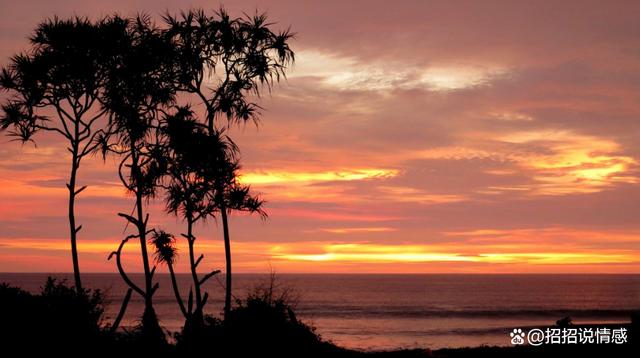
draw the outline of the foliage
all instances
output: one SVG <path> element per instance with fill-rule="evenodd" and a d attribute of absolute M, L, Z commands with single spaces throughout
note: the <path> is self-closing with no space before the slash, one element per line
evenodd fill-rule
<path fill-rule="evenodd" d="M 71 156 L 69 181 L 65 184 L 69 191 L 68 216 L 75 285 L 78 292 L 82 291 L 79 263 L 76 243 L 77 235 L 82 227 L 75 224 L 75 197 L 87 187 L 76 188 L 77 173 L 83 158 L 95 152 L 108 134 L 101 124 L 105 111 L 98 103 L 105 84 L 107 68 L 104 59 L 112 57 L 114 47 L 110 34 L 118 23 L 104 20 L 94 23 L 85 18 L 76 17 L 65 21 L 55 18 L 40 23 L 31 39 L 31 50 L 26 53 L 20 53 L 12 57 L 9 65 L 0 73 L 0 87 L 9 92 L 9 98 L 1 104 L 0 130 L 7 130 L 9 135 L 23 142 L 32 141 L 34 134 L 40 131 L 49 131 L 64 137 Z M 45 114 L 54 113 L 53 118 Z"/>
<path fill-rule="evenodd" d="M 206 108 L 206 118 L 209 129 L 214 130 L 216 116 L 223 115 L 230 123 L 234 122 L 239 123 L 258 119 L 260 106 L 249 95 L 260 95 L 261 85 L 270 89 L 272 84 L 285 76 L 285 70 L 294 60 L 294 54 L 288 45 L 294 34 L 287 30 L 277 33 L 272 32 L 265 13 L 233 19 L 223 8 L 209 16 L 204 10 L 198 9 L 184 12 L 177 16 L 166 14 L 164 18 L 168 26 L 168 33 L 177 49 L 177 66 L 178 70 L 177 83 L 181 90 L 198 96 Z"/>
<path fill-rule="evenodd" d="M 100 290 L 84 290 L 80 293 L 72 286 L 68 286 L 66 281 L 57 281 L 52 278 L 48 278 L 40 293 L 36 295 L 27 292 L 7 284 L 0 284 L 0 315 L 2 319 L 0 326 L 0 335 L 3 341 L 23 353 L 35 352 L 45 348 L 56 351 L 58 346 L 72 340 L 76 348 L 88 349 L 93 345 L 104 344 L 110 337 L 104 329 L 104 296 Z M 3 344 L 3 349 L 10 348 Z"/>
<path fill-rule="evenodd" d="M 282 288 L 275 284 L 275 275 L 268 284 L 256 286 L 243 300 L 237 300 L 236 305 L 230 312 L 227 318 L 223 321 L 211 316 L 206 317 L 206 327 L 196 340 L 183 334 L 176 335 L 178 348 L 184 351 L 202 351 L 205 345 L 213 343 L 223 355 L 262 356 L 310 356 L 328 350 L 331 346 L 321 340 L 320 336 L 315 333 L 315 329 L 298 320 L 294 312 L 295 302 L 291 296 L 291 291 L 286 288 Z"/>
<path fill-rule="evenodd" d="M 155 248 L 154 256 L 157 263 L 165 263 L 169 265 L 173 265 L 177 258 L 177 249 L 174 244 L 175 244 L 175 237 L 167 232 L 161 231 L 154 231 L 149 241 L 151 245 Z"/>

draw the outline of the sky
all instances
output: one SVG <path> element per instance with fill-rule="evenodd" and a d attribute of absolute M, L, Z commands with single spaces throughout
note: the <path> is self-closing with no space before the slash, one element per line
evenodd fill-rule
<path fill-rule="evenodd" d="M 276 29 L 290 28 L 297 34 L 292 46 L 297 58 L 286 79 L 259 101 L 264 108 L 260 124 L 235 127 L 228 132 L 242 149 L 242 180 L 265 198 L 269 219 L 234 214 L 230 222 L 235 272 L 436 273 L 638 273 L 640 268 L 640 36 L 640 3 L 632 1 L 315 1 L 267 1 L 228 1 L 225 6 L 234 16 L 266 10 Z M 68 158 L 63 141 L 53 136 L 38 135 L 35 146 L 0 138 L 0 272 L 71 272 L 66 209 Z M 80 168 L 80 183 L 89 187 L 78 198 L 80 267 L 83 272 L 116 272 L 115 264 L 106 259 L 127 233 L 118 212 L 130 212 L 133 202 L 118 183 L 114 159 L 88 158 Z M 13 54 L 28 48 L 27 38 L 38 22 L 53 15 L 98 17 L 116 12 L 130 16 L 142 11 L 156 16 L 193 7 L 218 8 L 214 1 L 19 1 L 0 0 L 0 60 L 3 66 Z M 205 254 L 204 266 L 223 268 L 221 226 L 213 219 L 197 228 L 197 250 Z M 186 230 L 183 221 L 162 212 L 162 201 L 150 203 L 151 225 L 178 234 Z M 125 249 L 125 263 L 129 271 L 141 271 L 139 249 L 132 245 Z M 180 242 L 178 271 L 187 271 L 186 247 Z"/>

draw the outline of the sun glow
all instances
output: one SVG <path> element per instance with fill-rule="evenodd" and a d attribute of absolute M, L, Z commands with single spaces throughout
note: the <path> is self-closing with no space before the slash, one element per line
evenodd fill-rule
<path fill-rule="evenodd" d="M 341 243 L 337 244 L 317 244 L 314 250 L 304 250 L 307 252 L 295 252 L 282 246 L 272 249 L 272 258 L 291 261 L 371 263 L 408 263 L 452 262 L 486 263 L 493 264 L 510 263 L 538 265 L 587 264 L 616 263 L 634 263 L 638 261 L 637 257 L 628 252 L 606 253 L 560 252 L 455 252 L 456 247 L 450 246 L 428 245 L 388 245 L 369 243 Z"/>
<path fill-rule="evenodd" d="M 448 240 L 426 244 L 406 242 L 384 243 L 366 241 L 354 242 L 345 241 L 331 242 L 321 241 L 257 242 L 235 241 L 234 246 L 235 264 L 240 272 L 254 272 L 272 266 L 280 270 L 295 272 L 299 271 L 342 272 L 346 269 L 359 272 L 383 272 L 391 267 L 401 270 L 423 271 L 488 272 L 528 272 L 531 268 L 537 272 L 551 272 L 564 269 L 574 270 L 591 265 L 613 265 L 622 270 L 640 265 L 640 257 L 634 247 L 638 237 L 638 232 L 601 232 L 579 231 L 557 228 L 513 230 L 485 229 L 444 233 Z M 0 259 L 7 260 L 27 252 L 32 252 L 25 259 L 48 256 L 60 259 L 68 256 L 69 244 L 68 239 L 0 238 Z M 79 252 L 82 257 L 93 257 L 105 262 L 105 266 L 96 265 L 96 269 L 112 268 L 103 260 L 116 248 L 121 238 L 114 237 L 103 240 L 79 240 Z M 388 232 L 397 237 L 403 234 L 398 230 L 384 226 L 324 228 L 315 232 L 338 235 L 379 233 L 384 237 Z M 215 259 L 225 252 L 222 241 L 204 234 L 198 244 L 198 251 L 207 257 Z M 135 239 L 125 246 L 123 262 L 133 270 L 140 268 L 139 243 Z M 179 260 L 175 270 L 182 272 L 188 271 L 187 260 Z M 189 252 L 185 240 L 177 240 L 178 253 Z M 603 237 L 607 238 L 617 249 L 598 246 Z M 41 267 L 41 262 L 32 262 L 34 268 Z M 61 260 L 62 264 L 68 264 L 67 260 Z"/>

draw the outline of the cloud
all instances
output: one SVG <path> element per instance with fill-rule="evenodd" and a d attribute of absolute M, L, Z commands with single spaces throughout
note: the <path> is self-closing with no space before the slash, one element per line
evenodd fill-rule
<path fill-rule="evenodd" d="M 377 263 L 394 263 L 463 262 L 492 264 L 499 263 L 521 263 L 533 265 L 564 265 L 581 264 L 585 265 L 606 263 L 611 264 L 638 264 L 638 258 L 631 252 L 597 253 L 571 252 L 559 252 L 555 251 L 543 252 L 481 252 L 474 254 L 468 254 L 452 252 L 446 252 L 434 245 L 383 245 L 367 243 L 337 243 L 333 244 L 322 244 L 312 253 L 305 247 L 306 253 L 299 253 L 291 252 L 287 248 L 279 247 L 271 251 L 275 258 L 282 260 L 320 262 L 335 261 Z"/>
<path fill-rule="evenodd" d="M 298 54 L 298 64 L 293 72 L 289 77 L 293 79 L 297 77 L 317 77 L 326 86 L 340 90 L 357 91 L 382 91 L 424 89 L 430 91 L 449 91 L 467 89 L 489 84 L 495 78 L 507 75 L 509 71 L 504 68 L 496 68 L 477 65 L 452 65 L 421 67 L 408 67 L 405 63 L 388 61 L 377 63 L 363 63 L 354 58 L 335 56 L 316 51 L 303 51 Z"/>
<path fill-rule="evenodd" d="M 421 204 L 435 204 L 459 202 L 467 199 L 465 196 L 457 194 L 439 194 L 431 193 L 411 187 L 393 186 L 378 186 L 377 188 L 382 194 L 382 200 L 388 201 L 420 203 Z"/>
<path fill-rule="evenodd" d="M 409 1 L 396 4 L 391 9 L 385 1 L 351 2 L 329 0 L 315 3 L 275 0 L 260 5 L 282 29 L 292 25 L 297 62 L 287 78 L 259 101 L 264 110 L 258 131 L 251 126 L 230 128 L 229 133 L 242 149 L 243 180 L 266 200 L 270 219 L 266 223 L 247 216 L 231 215 L 240 271 L 267 270 L 270 262 L 285 271 L 414 272 L 637 272 L 637 212 L 640 189 L 640 145 L 638 94 L 640 90 L 637 3 L 611 4 L 595 1 L 532 3 L 493 1 L 470 3 Z M 0 143 L 0 209 L 5 245 L 18 245 L 1 253 L 5 267 L 27 270 L 44 265 L 49 254 L 55 267 L 68 269 L 65 213 L 68 164 L 65 143 L 45 133 L 37 138 L 37 147 L 9 142 Z M 83 263 L 95 270 L 112 270 L 103 253 L 118 244 L 124 226 L 114 213 L 130 211 L 132 203 L 120 187 L 114 166 L 117 159 L 86 158 L 80 169 L 79 183 L 90 186 L 79 198 L 80 244 L 87 243 Z M 5 59 L 28 45 L 26 38 L 40 19 L 53 14 L 98 16 L 118 11 L 126 15 L 145 10 L 154 15 L 184 7 L 178 0 L 131 2 L 28 2 L 13 4 L 0 14 L 0 56 Z M 164 214 L 160 196 L 151 202 L 151 224 L 178 233 L 184 229 L 180 220 Z M 209 255 L 221 260 L 218 226 L 214 220 L 196 229 Z M 235 16 L 255 6 L 252 2 L 238 1 L 226 5 Z M 139 270 L 134 251 L 128 264 Z M 193 5 L 212 6 L 207 1 L 195 1 Z"/>
<path fill-rule="evenodd" d="M 352 227 L 350 228 L 323 228 L 319 229 L 320 231 L 335 234 L 343 234 L 362 233 L 367 234 L 365 233 L 369 233 L 392 232 L 398 230 L 391 227 Z"/>
<path fill-rule="evenodd" d="M 318 172 L 289 172 L 285 171 L 271 172 L 253 172 L 243 173 L 240 180 L 249 184 L 258 184 L 262 185 L 279 184 L 313 183 L 318 182 L 352 181 L 356 180 L 379 179 L 390 178 L 398 175 L 398 171 L 394 169 L 352 169 L 345 170 Z"/>
<path fill-rule="evenodd" d="M 639 181 L 630 171 L 637 164 L 634 158 L 620 154 L 621 148 L 619 144 L 613 141 L 598 137 L 581 135 L 566 131 L 530 131 L 510 134 L 500 139 L 505 142 L 529 147 L 530 153 L 523 155 L 515 155 L 514 160 L 518 161 L 523 167 L 534 169 L 533 178 L 539 183 L 532 189 L 532 194 L 549 195 L 559 195 L 600 191 L 619 183 L 635 184 Z"/>

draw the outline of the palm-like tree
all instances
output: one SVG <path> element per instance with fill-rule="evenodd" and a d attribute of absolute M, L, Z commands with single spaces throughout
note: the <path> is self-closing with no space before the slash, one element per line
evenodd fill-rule
<path fill-rule="evenodd" d="M 242 211 L 252 213 L 258 213 L 262 219 L 267 219 L 267 213 L 263 210 L 264 202 L 259 197 L 250 195 L 250 187 L 239 182 L 239 172 L 241 168 L 237 154 L 237 150 L 215 150 L 215 148 L 226 148 L 219 146 L 221 131 L 214 131 L 213 134 L 207 134 L 203 153 L 205 153 L 202 163 L 207 163 L 200 168 L 202 177 L 212 188 L 209 199 L 216 212 L 220 214 L 222 223 L 225 252 L 225 264 L 226 276 L 224 315 L 228 318 L 231 308 L 232 286 L 232 265 L 229 216 L 232 211 Z"/>
<path fill-rule="evenodd" d="M 232 264 L 230 234 L 228 215 L 233 211 L 242 211 L 259 214 L 265 220 L 267 215 L 263 208 L 264 203 L 259 197 L 250 195 L 250 186 L 240 184 L 238 180 L 240 167 L 237 147 L 221 130 L 212 132 L 205 132 L 201 130 L 195 130 L 189 137 L 189 148 L 183 155 L 182 161 L 187 167 L 182 169 L 182 174 L 186 173 L 190 180 L 184 181 L 188 185 L 180 189 L 182 193 L 195 193 L 196 195 L 183 203 L 185 208 L 191 205 L 195 204 L 200 208 L 199 217 L 219 213 L 222 221 L 225 255 L 226 284 L 224 313 L 227 318 L 231 308 L 232 286 Z M 180 198 L 177 190 L 170 190 L 174 198 Z M 195 129 L 200 126 L 193 121 Z M 189 229 L 188 237 L 192 237 Z"/>
<path fill-rule="evenodd" d="M 203 293 L 201 287 L 210 278 L 221 271 L 217 270 L 211 271 L 202 277 L 198 276 L 197 267 L 203 261 L 204 255 L 200 255 L 197 260 L 194 247 L 196 239 L 194 232 L 194 224 L 214 214 L 216 207 L 211 199 L 214 188 L 211 181 L 204 176 L 207 167 L 217 165 L 218 158 L 233 154 L 237 149 L 233 143 L 220 132 L 211 138 L 203 125 L 197 122 L 192 111 L 187 107 L 178 107 L 174 113 L 165 117 L 163 129 L 169 156 L 166 186 L 166 208 L 168 212 L 180 216 L 186 221 L 187 229 L 182 235 L 188 241 L 190 268 L 195 296 L 195 310 L 192 312 L 190 304 L 187 317 L 190 329 L 198 329 L 204 326 L 203 309 L 208 297 L 207 293 Z M 219 153 L 231 153 L 222 155 Z"/>
<path fill-rule="evenodd" d="M 160 30 L 152 24 L 148 17 L 140 16 L 131 21 L 115 16 L 109 20 L 120 25 L 119 31 L 112 34 L 119 39 L 115 51 L 117 55 L 110 59 L 102 102 L 109 115 L 113 135 L 103 149 L 120 155 L 119 176 L 124 187 L 136 197 L 132 214 L 118 213 L 137 229 L 135 233 L 124 239 L 116 253 L 118 268 L 122 277 L 132 289 L 144 298 L 145 308 L 142 320 L 143 333 L 150 339 L 164 339 L 164 335 L 158 323 L 153 304 L 153 296 L 159 285 L 153 281 L 155 269 L 150 267 L 146 237 L 152 231 L 147 227 L 149 216 L 145 211 L 145 203 L 156 194 L 159 182 L 166 172 L 167 164 L 163 145 L 160 141 L 159 122 L 163 108 L 171 105 L 174 101 L 175 93 L 172 85 L 171 58 L 173 49 Z M 126 274 L 120 262 L 121 247 L 132 237 L 139 240 L 145 279 L 144 288 L 138 287 Z"/>
<path fill-rule="evenodd" d="M 179 91 L 195 95 L 205 107 L 205 124 L 211 137 L 216 137 L 220 127 L 215 118 L 226 118 L 226 124 L 243 123 L 249 120 L 258 121 L 260 107 L 253 99 L 260 97 L 260 89 L 264 87 L 270 90 L 272 85 L 285 75 L 285 70 L 294 60 L 294 54 L 288 44 L 294 35 L 288 30 L 276 34 L 270 30 L 265 14 L 232 19 L 223 8 L 209 16 L 202 10 L 194 10 L 183 13 L 179 16 L 165 15 L 165 21 L 168 26 L 168 33 L 176 49 L 176 86 Z M 230 206 L 230 194 L 235 192 L 237 197 L 244 192 L 248 193 L 241 205 L 237 202 L 232 204 L 244 211 L 261 211 L 261 201 L 255 198 L 249 201 L 248 188 L 239 186 L 235 178 L 237 174 L 237 162 L 229 158 L 222 161 L 227 166 L 209 174 L 218 179 L 213 183 L 216 194 L 214 198 L 222 220 L 225 241 L 226 277 L 225 306 L 224 311 L 227 318 L 231 305 L 232 280 L 231 275 L 231 257 L 228 221 L 228 214 L 234 207 Z"/>
<path fill-rule="evenodd" d="M 166 117 L 164 127 L 169 157 L 168 181 L 166 202 L 168 212 L 181 215 L 187 224 L 187 233 L 182 235 L 188 240 L 191 271 L 195 289 L 196 307 L 193 318 L 194 324 L 202 323 L 202 312 L 207 296 L 202 294 L 200 287 L 206 280 L 218 271 L 207 274 L 203 279 L 199 278 L 196 270 L 203 257 L 202 255 L 195 261 L 194 246 L 196 238 L 193 232 L 193 225 L 198 221 L 219 213 L 222 220 L 226 257 L 227 287 L 231 287 L 231 257 L 228 215 L 233 210 L 259 213 L 265 219 L 267 215 L 263 208 L 263 201 L 251 195 L 249 186 L 238 183 L 239 162 L 237 145 L 221 130 L 210 133 L 204 124 L 197 122 L 192 111 L 186 107 L 181 107 L 172 115 Z M 230 308 L 231 290 L 225 290 L 225 314 Z"/>
<path fill-rule="evenodd" d="M 206 109 L 206 123 L 210 131 L 214 131 L 216 126 L 215 119 L 222 115 L 231 123 L 258 119 L 260 106 L 249 95 L 259 97 L 261 88 L 265 87 L 270 90 L 272 85 L 284 77 L 286 68 L 294 62 L 294 54 L 288 45 L 294 34 L 287 30 L 275 34 L 269 27 L 273 24 L 268 22 L 266 13 L 232 19 L 224 9 L 220 9 L 211 16 L 202 10 L 192 10 L 177 16 L 165 15 L 165 21 L 169 27 L 168 32 L 177 48 L 178 71 L 177 84 L 180 90 L 197 96 Z"/>
<path fill-rule="evenodd" d="M 153 248 L 154 246 L 154 258 L 156 263 L 160 264 L 164 264 L 168 267 L 175 297 L 181 312 L 186 318 L 190 317 L 182 299 L 173 267 L 177 259 L 177 249 L 175 246 L 175 237 L 171 234 L 161 230 L 157 231 L 154 230 L 151 234 L 149 241 Z"/>
<path fill-rule="evenodd" d="M 76 225 L 75 210 L 76 198 L 87 186 L 77 187 L 77 176 L 81 161 L 98 147 L 99 141 L 105 134 L 99 123 L 105 112 L 99 105 L 99 99 L 106 73 L 103 59 L 110 55 L 111 47 L 104 35 L 109 32 L 110 23 L 105 21 L 93 23 L 84 18 L 77 17 L 69 20 L 52 19 L 39 24 L 34 34 L 30 39 L 32 47 L 28 53 L 13 56 L 8 67 L 3 69 L 0 78 L 0 87 L 10 92 L 11 96 L 2 106 L 4 114 L 0 119 L 0 129 L 11 129 L 10 134 L 22 141 L 32 140 L 33 134 L 41 130 L 54 132 L 67 140 L 68 150 L 71 154 L 71 167 L 68 181 L 65 185 L 68 189 L 68 217 L 75 286 L 79 294 L 83 292 L 80 274 L 77 245 L 77 235 L 83 225 Z M 50 118 L 43 114 L 46 109 L 53 109 L 54 116 Z"/>
<path fill-rule="evenodd" d="M 229 160 L 227 167 L 223 170 L 216 170 L 210 178 L 214 182 L 215 192 L 213 199 L 221 217 L 223 229 L 223 234 L 225 249 L 226 275 L 225 303 L 224 310 L 225 318 L 228 317 L 231 309 L 232 285 L 232 264 L 229 219 L 228 217 L 232 211 L 239 211 L 259 214 L 262 219 L 267 219 L 267 214 L 263 209 L 264 201 L 257 196 L 251 196 L 249 185 L 243 185 L 238 182 L 238 172 L 240 168 L 237 162 Z"/>

